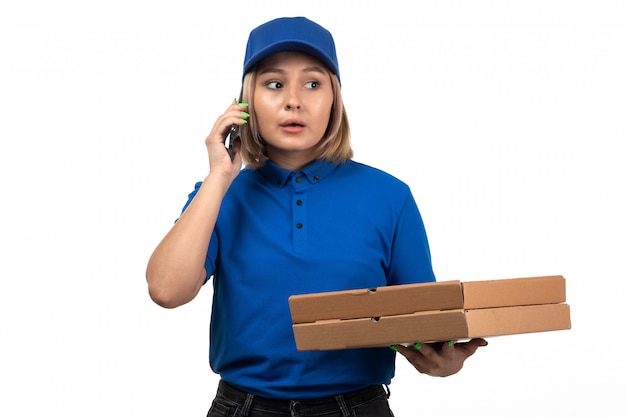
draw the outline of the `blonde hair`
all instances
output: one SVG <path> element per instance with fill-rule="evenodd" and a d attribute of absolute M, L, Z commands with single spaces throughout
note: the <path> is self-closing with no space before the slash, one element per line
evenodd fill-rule
<path fill-rule="evenodd" d="M 328 126 L 323 136 L 317 145 L 317 159 L 338 163 L 344 163 L 352 158 L 353 152 L 350 141 L 350 129 L 346 111 L 343 103 L 339 81 L 336 75 L 329 73 L 333 92 L 333 105 L 330 116 Z M 243 81 L 242 94 L 242 102 L 248 103 L 251 115 L 247 124 L 240 129 L 241 135 L 241 153 L 244 165 L 255 170 L 260 167 L 269 159 L 264 139 L 260 135 L 254 109 L 254 93 L 257 73 L 255 68 L 246 74 Z"/>

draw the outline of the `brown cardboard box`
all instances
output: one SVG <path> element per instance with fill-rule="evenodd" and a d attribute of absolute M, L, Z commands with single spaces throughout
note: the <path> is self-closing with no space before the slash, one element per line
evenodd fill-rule
<path fill-rule="evenodd" d="M 569 306 L 565 303 L 565 279 L 561 276 L 550 276 L 473 282 L 445 281 L 434 283 L 392 286 L 377 288 L 291 296 L 289 301 L 292 314 L 294 335 L 298 350 L 322 350 L 386 346 L 393 344 L 442 341 L 567 329 L 571 327 Z"/>
<path fill-rule="evenodd" d="M 542 277 L 519 278 L 465 282 L 455 281 L 445 281 L 330 292 L 296 295 L 289 298 L 293 323 L 302 323 L 333 319 L 346 319 L 403 314 L 420 311 L 482 308 L 557 303 L 565 302 L 565 280 L 563 276 L 546 276 Z"/>
<path fill-rule="evenodd" d="M 289 298 L 292 318 L 293 323 L 303 323 L 334 319 L 347 319 L 384 316 L 418 312 L 419 311 L 463 309 L 463 295 L 460 281 L 442 281 L 436 282 L 351 290 L 297 295 Z"/>
<path fill-rule="evenodd" d="M 569 304 L 545 304 L 544 305 L 520 306 L 467 310 L 453 310 L 420 312 L 409 314 L 381 317 L 377 319 L 368 318 L 345 320 L 333 320 L 293 325 L 294 333 L 298 350 L 327 350 L 353 348 L 389 346 L 393 344 L 403 344 L 419 342 L 431 342 L 506 335 L 570 329 Z"/>
<path fill-rule="evenodd" d="M 463 308 L 470 309 L 512 306 L 563 303 L 566 299 L 565 277 L 559 275 L 527 278 L 519 278 L 463 282 Z"/>

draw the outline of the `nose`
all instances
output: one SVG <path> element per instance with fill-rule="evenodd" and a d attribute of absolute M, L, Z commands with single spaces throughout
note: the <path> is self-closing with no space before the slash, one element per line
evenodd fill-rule
<path fill-rule="evenodd" d="M 294 87 L 286 89 L 285 106 L 285 110 L 301 109 L 301 101 L 297 89 Z"/>

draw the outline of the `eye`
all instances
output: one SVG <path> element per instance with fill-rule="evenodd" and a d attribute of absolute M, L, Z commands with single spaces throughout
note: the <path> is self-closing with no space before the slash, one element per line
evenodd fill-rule
<path fill-rule="evenodd" d="M 305 85 L 306 87 L 311 89 L 315 89 L 319 88 L 320 84 L 318 81 L 308 81 Z"/>
<path fill-rule="evenodd" d="M 268 88 L 273 89 L 278 89 L 282 87 L 282 83 L 281 83 L 278 81 L 269 81 L 265 84 Z"/>

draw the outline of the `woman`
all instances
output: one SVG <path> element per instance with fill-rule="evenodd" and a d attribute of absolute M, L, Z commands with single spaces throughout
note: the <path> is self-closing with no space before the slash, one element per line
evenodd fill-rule
<path fill-rule="evenodd" d="M 333 38 L 327 30 L 306 18 L 280 18 L 261 25 L 250 33 L 245 57 L 242 102 L 234 101 L 216 122 L 206 141 L 210 167 L 208 176 L 192 192 L 180 218 L 153 253 L 146 270 L 150 295 L 161 306 L 172 308 L 191 301 L 209 278 L 213 276 L 214 294 L 211 323 L 210 364 L 222 379 L 208 416 L 235 415 L 346 415 L 391 416 L 384 387 L 393 377 L 396 351 L 402 354 L 422 373 L 443 377 L 460 371 L 465 359 L 486 342 L 480 338 L 466 343 L 386 348 L 309 352 L 296 351 L 287 298 L 296 294 L 434 281 L 427 239 L 422 220 L 408 186 L 388 174 L 351 160 L 350 129 L 341 96 L 339 71 Z M 232 125 L 239 126 L 241 140 L 235 142 L 232 159 L 223 142 Z"/>

